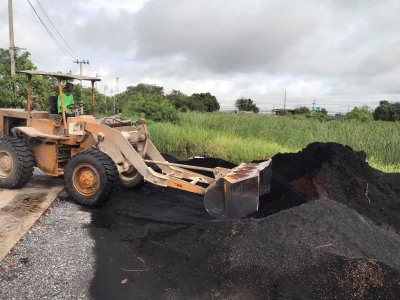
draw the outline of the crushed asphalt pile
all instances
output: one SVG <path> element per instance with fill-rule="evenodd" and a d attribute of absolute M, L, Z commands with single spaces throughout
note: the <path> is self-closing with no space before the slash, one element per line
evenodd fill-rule
<path fill-rule="evenodd" d="M 400 174 L 386 174 L 369 167 L 364 152 L 357 152 L 348 147 L 332 143 L 314 143 L 297 153 L 279 154 L 273 157 L 271 192 L 260 199 L 259 211 L 241 220 L 213 220 L 205 211 L 201 196 L 147 184 L 139 190 L 116 190 L 111 199 L 99 208 L 85 208 L 77 205 L 66 195 L 59 198 L 36 231 L 30 232 L 9 257 L 0 263 L 0 299 L 21 299 L 33 294 L 35 299 L 79 299 L 83 298 L 102 299 L 400 299 Z M 235 167 L 232 163 L 216 158 L 195 158 L 182 163 L 207 167 Z M 175 158 L 168 156 L 167 161 L 178 162 Z"/>
<path fill-rule="evenodd" d="M 147 259 L 153 257 L 153 264 L 158 276 L 157 286 L 183 298 L 200 298 L 275 299 L 398 299 L 400 292 L 400 238 L 396 234 L 378 227 L 354 211 L 334 201 L 317 201 L 277 213 L 263 219 L 234 221 L 214 221 L 198 224 L 172 234 L 148 236 L 141 246 L 141 253 Z M 154 278 L 154 274 L 148 273 L 139 275 L 135 280 L 144 288 Z M 155 288 L 151 284 L 145 294 L 151 295 Z"/>
<path fill-rule="evenodd" d="M 385 174 L 370 167 L 363 152 L 355 152 L 351 148 L 333 143 L 315 143 L 295 154 L 278 154 L 273 159 L 273 170 L 271 193 L 260 200 L 260 211 L 242 220 L 209 220 L 163 232 L 151 232 L 137 244 L 137 248 L 146 261 L 152 261 L 148 272 L 132 275 L 147 296 L 159 297 L 156 291 L 160 289 L 167 291 L 170 298 L 300 299 L 400 299 L 400 174 Z M 218 166 L 230 167 L 230 163 L 217 159 L 193 159 L 187 163 L 211 167 Z"/>
<path fill-rule="evenodd" d="M 279 154 L 273 157 L 271 193 L 260 199 L 260 209 L 253 217 L 262 217 L 270 215 L 282 210 L 314 200 L 332 200 L 342 203 L 375 222 L 377 224 L 392 227 L 395 231 L 400 232 L 400 174 L 386 174 L 370 167 L 366 161 L 366 153 L 353 151 L 350 147 L 334 143 L 314 143 L 297 153 Z"/>

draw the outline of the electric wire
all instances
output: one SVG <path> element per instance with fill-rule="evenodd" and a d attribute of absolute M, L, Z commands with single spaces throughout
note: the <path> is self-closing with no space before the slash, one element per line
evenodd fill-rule
<path fill-rule="evenodd" d="M 52 39 L 63 54 L 70 58 L 75 59 L 75 57 L 69 53 L 69 51 L 62 46 L 60 42 L 56 39 L 52 33 L 48 28 L 44 22 L 35 9 L 30 0 L 27 0 L 27 1 L 36 15 L 47 32 L 51 38 Z"/>
<path fill-rule="evenodd" d="M 48 15 L 46 11 L 42 5 L 39 0 L 36 0 L 37 3 L 43 13 L 51 25 L 54 30 L 62 40 L 69 49 L 70 50 L 73 55 L 74 53 L 74 58 L 78 60 L 79 56 L 72 48 L 57 29 L 56 27 Z"/>

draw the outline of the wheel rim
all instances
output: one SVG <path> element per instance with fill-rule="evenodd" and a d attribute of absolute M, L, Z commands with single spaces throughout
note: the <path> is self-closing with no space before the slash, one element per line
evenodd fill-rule
<path fill-rule="evenodd" d="M 0 152 L 0 178 L 8 178 L 12 173 L 14 166 L 13 160 L 11 155 L 9 152 L 2 150 Z"/>
<path fill-rule="evenodd" d="M 90 196 L 94 194 L 99 190 L 100 186 L 100 176 L 98 172 L 94 167 L 89 164 L 79 164 L 75 169 L 73 173 L 73 184 L 76 190 L 81 194 L 85 196 Z"/>

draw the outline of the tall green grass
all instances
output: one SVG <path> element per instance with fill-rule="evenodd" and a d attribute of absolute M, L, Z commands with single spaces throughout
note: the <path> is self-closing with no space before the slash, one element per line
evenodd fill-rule
<path fill-rule="evenodd" d="M 371 165 L 384 171 L 391 172 L 400 172 L 400 122 L 395 123 L 375 121 L 366 123 L 345 121 L 331 121 L 323 122 L 311 119 L 287 117 L 276 117 L 260 115 L 217 113 L 181 113 L 177 123 L 149 123 L 150 131 L 153 141 L 159 149 L 176 155 L 182 158 L 194 155 L 217 156 L 234 162 L 249 161 L 256 159 L 264 159 L 272 156 L 279 152 L 297 152 L 312 142 L 318 141 L 325 142 L 335 142 L 351 146 L 355 150 L 362 150 L 366 152 Z"/>

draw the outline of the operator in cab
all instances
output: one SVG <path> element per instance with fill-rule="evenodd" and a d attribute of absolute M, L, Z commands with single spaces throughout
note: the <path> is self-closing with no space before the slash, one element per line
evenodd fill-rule
<path fill-rule="evenodd" d="M 73 86 L 73 84 L 69 82 L 67 82 L 64 87 L 62 96 L 63 98 L 63 103 L 66 110 L 66 113 L 67 117 L 71 117 L 75 115 L 74 114 L 73 111 L 69 108 L 68 107 L 69 105 L 74 104 L 74 98 L 72 94 Z M 57 106 L 59 115 L 60 114 L 62 114 L 61 100 L 59 95 L 58 97 Z"/>

